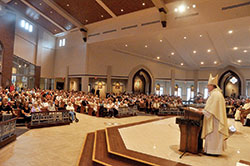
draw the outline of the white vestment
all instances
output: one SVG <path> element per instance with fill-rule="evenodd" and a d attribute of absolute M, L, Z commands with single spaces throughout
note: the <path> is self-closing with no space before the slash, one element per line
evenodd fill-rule
<path fill-rule="evenodd" d="M 202 111 L 204 115 L 202 131 L 202 138 L 205 139 L 205 143 L 204 152 L 208 154 L 211 154 L 220 155 L 222 152 L 226 147 L 225 141 L 228 137 L 229 135 L 228 130 L 228 126 L 226 113 L 226 109 L 224 97 L 219 89 L 215 89 L 210 92 L 210 96 L 207 101 L 204 110 Z"/>
<path fill-rule="evenodd" d="M 205 137 L 205 141 L 204 152 L 208 154 L 214 154 L 218 155 L 222 153 L 226 148 L 226 141 L 224 141 L 224 138 L 222 134 L 218 132 L 219 126 L 219 121 L 215 118 L 213 116 L 213 132 L 209 134 Z M 213 115 L 210 114 L 212 113 L 206 112 L 208 111 L 203 110 L 204 118 L 208 118 Z"/>

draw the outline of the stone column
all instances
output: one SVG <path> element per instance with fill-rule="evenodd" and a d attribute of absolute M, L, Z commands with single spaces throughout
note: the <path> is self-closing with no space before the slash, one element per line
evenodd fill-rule
<path fill-rule="evenodd" d="M 111 93 L 112 89 L 111 91 L 112 84 L 111 86 L 111 78 L 112 70 L 112 66 L 108 65 L 110 66 L 107 66 L 107 93 Z"/>
<path fill-rule="evenodd" d="M 173 68 L 171 71 L 171 95 L 174 95 L 175 89 L 175 71 Z"/>
<path fill-rule="evenodd" d="M 64 90 L 69 90 L 69 66 L 66 67 L 65 79 L 64 86 Z"/>
<path fill-rule="evenodd" d="M 194 72 L 194 96 L 197 96 L 198 82 L 198 74 L 199 74 L 197 70 L 195 71 Z"/>
<path fill-rule="evenodd" d="M 88 76 L 84 76 L 82 77 L 81 78 L 81 90 L 86 93 L 88 92 L 89 78 Z"/>

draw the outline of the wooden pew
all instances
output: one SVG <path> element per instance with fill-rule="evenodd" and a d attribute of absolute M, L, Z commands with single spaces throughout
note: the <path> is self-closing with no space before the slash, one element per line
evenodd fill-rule
<path fill-rule="evenodd" d="M 21 110 L 20 109 L 16 109 L 15 111 L 14 109 L 14 114 L 15 114 L 17 119 L 16 122 L 17 123 L 21 125 L 24 125 L 25 122 L 24 117 L 21 117 Z"/>
<path fill-rule="evenodd" d="M 62 111 L 53 111 L 35 112 L 31 113 L 31 121 L 28 125 L 27 127 L 30 128 L 35 128 L 48 127 L 53 126 L 66 125 L 70 124 L 70 120 L 69 111 L 65 110 L 60 110 Z"/>
<path fill-rule="evenodd" d="M 16 131 L 16 122 L 17 118 L 12 118 L 12 119 L 5 121 L 0 122 L 0 148 L 15 140 L 16 140 L 15 129 Z"/>
<path fill-rule="evenodd" d="M 92 117 L 93 107 L 92 106 L 88 104 L 88 115 L 91 115 Z"/>
<path fill-rule="evenodd" d="M 97 107 L 96 117 L 100 117 L 100 106 Z"/>

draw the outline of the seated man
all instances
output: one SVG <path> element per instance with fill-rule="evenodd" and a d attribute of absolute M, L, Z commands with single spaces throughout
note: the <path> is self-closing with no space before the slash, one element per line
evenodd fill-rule
<path fill-rule="evenodd" d="M 74 112 L 75 110 L 73 105 L 70 101 L 66 107 L 66 110 L 68 110 L 71 117 L 71 121 L 73 122 L 75 118 L 75 113 Z"/>
<path fill-rule="evenodd" d="M 243 107 L 238 108 L 236 111 L 235 116 L 235 120 L 240 120 L 241 118 L 240 119 L 241 115 L 240 117 L 241 110 L 240 112 L 241 109 L 246 110 L 250 109 L 250 99 L 246 99 L 246 102 Z"/>

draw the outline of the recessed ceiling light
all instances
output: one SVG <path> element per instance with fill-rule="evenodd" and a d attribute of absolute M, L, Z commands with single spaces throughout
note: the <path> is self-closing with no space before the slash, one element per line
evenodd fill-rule
<path fill-rule="evenodd" d="M 67 8 L 68 7 L 71 5 L 67 4 Z"/>
<path fill-rule="evenodd" d="M 202 65 L 205 63 L 203 62 L 199 63 Z"/>
<path fill-rule="evenodd" d="M 162 40 L 159 41 L 162 42 Z"/>
<path fill-rule="evenodd" d="M 178 11 L 181 13 L 185 12 L 186 8 L 185 5 L 181 5 L 178 7 Z"/>
<path fill-rule="evenodd" d="M 214 61 L 214 64 L 217 64 L 217 61 Z"/>
<path fill-rule="evenodd" d="M 233 32 L 233 30 L 230 30 L 229 29 L 228 34 L 232 34 Z"/>
<path fill-rule="evenodd" d="M 185 63 L 181 63 L 181 66 L 185 65 L 183 64 Z"/>
<path fill-rule="evenodd" d="M 19 65 L 19 68 L 21 68 L 21 65 Z"/>
<path fill-rule="evenodd" d="M 128 47 L 127 43 L 126 45 L 125 43 L 125 47 Z"/>
<path fill-rule="evenodd" d="M 247 53 L 247 50 L 242 51 L 245 53 Z"/>
<path fill-rule="evenodd" d="M 243 61 L 241 60 L 236 61 L 239 63 L 240 63 Z"/>
<path fill-rule="evenodd" d="M 192 52 L 195 54 L 198 52 L 195 50 Z"/>
<path fill-rule="evenodd" d="M 184 38 L 185 39 L 187 39 L 186 35 Z"/>
<path fill-rule="evenodd" d="M 145 3 L 142 3 L 143 6 L 145 6 Z"/>
<path fill-rule="evenodd" d="M 39 3 L 40 7 L 42 4 L 43 3 Z"/>
<path fill-rule="evenodd" d="M 196 4 L 193 4 L 192 7 L 195 8 L 196 8 Z"/>
<path fill-rule="evenodd" d="M 17 5 L 19 3 L 16 2 L 13 4 Z"/>
<path fill-rule="evenodd" d="M 85 20 L 85 22 L 88 22 L 88 20 Z"/>
<path fill-rule="evenodd" d="M 211 49 L 208 49 L 207 52 L 210 53 L 211 51 Z"/>
<path fill-rule="evenodd" d="M 105 16 L 101 15 L 102 18 Z"/>
<path fill-rule="evenodd" d="M 201 38 L 203 35 L 200 35 Z"/>
<path fill-rule="evenodd" d="M 174 55 L 176 53 L 172 52 L 171 55 Z"/>
<path fill-rule="evenodd" d="M 238 47 L 235 47 L 232 49 L 237 50 L 238 50 Z"/>
<path fill-rule="evenodd" d="M 175 8 L 174 11 L 177 12 L 178 12 L 178 8 Z"/>
<path fill-rule="evenodd" d="M 121 9 L 121 13 L 122 12 L 125 10 Z"/>
<path fill-rule="evenodd" d="M 157 57 L 158 61 L 160 58 L 161 57 Z"/>
<path fill-rule="evenodd" d="M 50 11 L 51 15 L 53 12 L 54 11 Z"/>
<path fill-rule="evenodd" d="M 187 5 L 187 9 L 190 9 L 189 5 L 188 7 Z"/>
<path fill-rule="evenodd" d="M 145 45 L 145 49 L 146 48 L 149 46 Z"/>
<path fill-rule="evenodd" d="M 54 31 L 56 32 L 58 30 L 55 29 Z"/>

